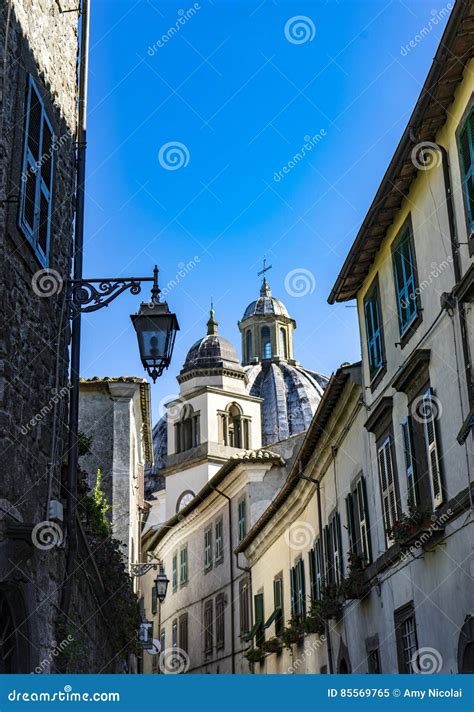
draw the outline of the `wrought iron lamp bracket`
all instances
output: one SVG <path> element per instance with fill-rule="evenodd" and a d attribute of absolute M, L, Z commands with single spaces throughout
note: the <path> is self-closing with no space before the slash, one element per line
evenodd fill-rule
<path fill-rule="evenodd" d="M 140 577 L 144 575 L 152 569 L 156 571 L 159 567 L 159 563 L 152 563 L 148 562 L 146 563 L 136 563 L 130 565 L 130 569 L 131 575 L 136 577 Z"/>
<path fill-rule="evenodd" d="M 95 311 L 107 306 L 117 297 L 128 289 L 132 295 L 138 295 L 141 291 L 141 282 L 155 282 L 155 277 L 125 277 L 123 278 L 113 278 L 70 280 L 68 283 L 68 304 L 70 315 L 71 316 L 78 312 L 85 313 Z"/>

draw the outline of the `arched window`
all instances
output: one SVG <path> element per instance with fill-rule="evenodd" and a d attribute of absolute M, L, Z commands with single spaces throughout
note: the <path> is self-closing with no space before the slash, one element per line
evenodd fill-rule
<path fill-rule="evenodd" d="M 272 357 L 272 349 L 271 342 L 270 329 L 268 326 L 264 326 L 261 330 L 262 352 L 262 358 L 267 359 Z"/>
<path fill-rule="evenodd" d="M 247 361 L 251 360 L 253 356 L 252 349 L 252 335 L 250 330 L 247 330 L 246 335 L 246 357 Z"/>
<path fill-rule="evenodd" d="M 175 424 L 176 448 L 176 452 L 179 453 L 190 449 L 197 446 L 199 443 L 199 413 L 195 413 L 193 408 L 190 404 L 186 404 L 181 411 L 181 417 L 179 422 Z"/>
<path fill-rule="evenodd" d="M 285 361 L 288 357 L 287 344 L 287 337 L 286 332 L 284 328 L 280 328 L 280 357 L 285 359 Z"/>
<path fill-rule="evenodd" d="M 250 419 L 243 415 L 242 410 L 238 404 L 232 402 L 224 412 L 220 414 L 221 423 L 220 428 L 220 440 L 225 445 L 236 448 L 248 449 L 250 446 Z"/>

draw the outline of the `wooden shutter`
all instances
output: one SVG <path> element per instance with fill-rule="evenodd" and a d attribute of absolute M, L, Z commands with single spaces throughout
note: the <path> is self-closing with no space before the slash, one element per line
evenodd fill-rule
<path fill-rule="evenodd" d="M 418 504 L 417 499 L 415 476 L 414 460 L 413 456 L 411 420 L 407 417 L 401 424 L 404 453 L 405 469 L 407 480 L 407 485 L 408 503 L 409 507 L 414 507 Z"/>
<path fill-rule="evenodd" d="M 321 598 L 322 580 L 322 565 L 323 561 L 322 554 L 322 543 L 319 537 L 315 543 L 315 559 L 316 581 L 316 598 Z"/>
<path fill-rule="evenodd" d="M 290 589 L 291 611 L 291 615 L 292 619 L 295 619 L 297 615 L 296 592 L 297 591 L 296 580 L 296 571 L 294 566 L 290 570 Z"/>
<path fill-rule="evenodd" d="M 435 508 L 440 506 L 443 502 L 443 498 L 440 469 L 439 456 L 439 452 L 436 433 L 436 419 L 437 407 L 433 403 L 433 393 L 431 388 L 428 389 L 423 397 L 423 409 L 424 415 L 425 441 L 427 452 L 428 468 L 432 492 L 433 504 Z"/>
<path fill-rule="evenodd" d="M 311 601 L 315 601 L 317 597 L 316 581 L 315 558 L 315 551 L 313 547 L 308 553 L 309 568 L 310 584 L 310 591 Z"/>
<path fill-rule="evenodd" d="M 329 526 L 324 526 L 325 551 L 326 563 L 325 567 L 326 571 L 326 579 L 325 583 L 333 583 L 335 580 L 333 550 L 331 538 L 331 532 Z"/>
<path fill-rule="evenodd" d="M 384 520 L 386 531 L 391 530 L 395 522 L 399 516 L 397 499 L 396 495 L 391 447 L 391 440 L 388 436 L 378 450 L 378 461 Z M 387 535 L 387 539 L 390 543 L 392 541 Z"/>
<path fill-rule="evenodd" d="M 353 494 L 349 493 L 346 497 L 345 501 L 346 503 L 346 508 L 347 528 L 348 532 L 349 548 L 350 552 L 354 554 L 357 553 L 357 540 L 355 524 L 354 513 L 354 507 Z"/>
<path fill-rule="evenodd" d="M 264 602 L 263 593 L 259 593 L 254 596 L 255 622 L 258 627 L 256 635 L 256 645 L 259 646 L 261 645 L 264 639 Z"/>
<path fill-rule="evenodd" d="M 188 616 L 189 615 L 185 614 L 179 618 L 179 646 L 182 651 L 188 652 Z"/>
<path fill-rule="evenodd" d="M 282 584 L 282 580 L 280 576 L 279 576 L 274 579 L 273 587 L 274 585 L 274 609 L 276 613 L 275 618 L 275 632 L 278 636 L 283 627 L 283 607 Z"/>
<path fill-rule="evenodd" d="M 460 143 L 463 173 L 463 184 L 466 207 L 471 231 L 474 229 L 474 110 L 472 110 L 466 121 L 460 137 Z"/>
<path fill-rule="evenodd" d="M 371 554 L 370 531 L 368 505 L 367 499 L 366 482 L 365 478 L 362 474 L 356 485 L 356 493 L 355 491 L 358 513 L 358 517 L 360 549 L 360 555 L 366 563 L 371 563 Z"/>

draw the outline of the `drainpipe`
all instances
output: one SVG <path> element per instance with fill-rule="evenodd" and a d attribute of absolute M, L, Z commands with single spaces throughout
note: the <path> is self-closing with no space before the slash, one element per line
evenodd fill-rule
<path fill-rule="evenodd" d="M 231 595 L 231 647 L 232 669 L 232 674 L 235 674 L 235 604 L 234 581 L 234 568 L 232 542 L 232 534 L 233 530 L 232 525 L 232 513 L 231 498 L 223 492 L 209 483 L 209 485 L 215 492 L 223 497 L 227 500 L 228 508 L 229 534 L 229 544 L 230 575 Z"/>
<path fill-rule="evenodd" d="M 71 388 L 69 408 L 69 427 L 67 491 L 66 524 L 68 547 L 65 578 L 62 594 L 61 609 L 67 615 L 70 604 L 72 589 L 72 577 L 78 549 L 76 520 L 77 512 L 78 431 L 79 386 L 81 320 L 80 309 L 74 311 L 71 327 Z M 80 61 L 79 80 L 77 142 L 75 236 L 73 259 L 73 279 L 78 280 L 82 279 L 84 230 L 85 178 L 86 144 L 86 125 L 89 37 L 89 8 L 90 0 L 82 0 L 81 13 Z"/>

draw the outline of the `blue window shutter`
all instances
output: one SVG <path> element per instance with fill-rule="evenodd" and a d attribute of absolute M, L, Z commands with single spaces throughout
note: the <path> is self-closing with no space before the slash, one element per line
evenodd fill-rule
<path fill-rule="evenodd" d="M 375 287 L 365 301 L 364 307 L 365 315 L 366 330 L 367 346 L 370 372 L 371 378 L 375 375 L 382 365 L 383 361 L 382 336 L 382 329 L 378 289 Z"/>
<path fill-rule="evenodd" d="M 31 77 L 29 76 L 25 106 L 25 116 L 22 171 L 19 204 L 18 224 L 32 246 L 39 260 L 44 267 L 48 264 L 51 226 L 52 191 L 53 185 L 55 137 L 39 93 Z"/>
<path fill-rule="evenodd" d="M 414 269 L 414 259 L 409 228 L 407 228 L 400 241 L 393 253 L 393 265 L 397 299 L 397 305 L 400 327 L 400 331 L 402 335 L 417 315 L 417 302 L 415 286 Z"/>
<path fill-rule="evenodd" d="M 460 137 L 461 162 L 462 166 L 462 180 L 469 225 L 471 232 L 474 232 L 474 110 L 472 110 L 469 115 L 466 121 Z"/>

